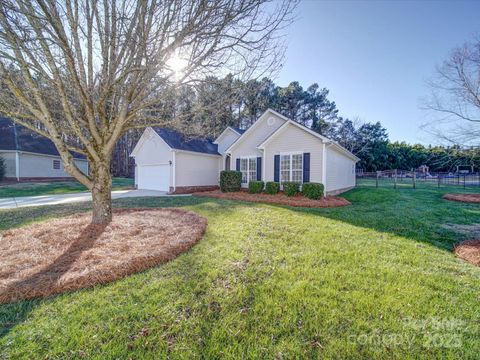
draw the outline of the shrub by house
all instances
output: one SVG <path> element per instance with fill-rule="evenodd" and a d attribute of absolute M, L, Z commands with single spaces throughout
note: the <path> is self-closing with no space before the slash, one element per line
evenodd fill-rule
<path fill-rule="evenodd" d="M 231 192 L 240 191 L 241 187 L 241 185 L 242 175 L 240 171 L 224 170 L 226 171 L 221 171 L 220 176 L 220 188 L 222 192 Z"/>
<path fill-rule="evenodd" d="M 250 181 L 248 185 L 248 189 L 249 193 L 261 193 L 263 190 L 264 186 L 264 182 L 262 181 Z"/>
<path fill-rule="evenodd" d="M 313 183 L 304 183 L 302 186 L 302 194 L 307 198 L 316 200 L 321 198 L 323 196 L 324 192 L 324 185 L 320 183 L 315 183 L 311 182 Z"/>
<path fill-rule="evenodd" d="M 277 182 L 267 182 L 265 188 L 265 192 L 268 194 L 273 195 L 277 194 L 280 190 L 280 184 Z"/>

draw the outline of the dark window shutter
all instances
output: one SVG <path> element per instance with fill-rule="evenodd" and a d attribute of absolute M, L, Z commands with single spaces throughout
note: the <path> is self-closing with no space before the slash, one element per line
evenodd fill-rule
<path fill-rule="evenodd" d="M 240 158 L 237 158 L 236 161 L 236 171 L 240 171 Z"/>
<path fill-rule="evenodd" d="M 310 153 L 304 153 L 303 156 L 303 182 L 306 183 L 310 182 Z"/>
<path fill-rule="evenodd" d="M 274 158 L 274 180 L 275 182 L 279 182 L 280 180 L 280 155 L 275 155 Z"/>
<path fill-rule="evenodd" d="M 257 157 L 257 181 L 261 181 L 262 177 L 262 159 L 261 157 Z"/>

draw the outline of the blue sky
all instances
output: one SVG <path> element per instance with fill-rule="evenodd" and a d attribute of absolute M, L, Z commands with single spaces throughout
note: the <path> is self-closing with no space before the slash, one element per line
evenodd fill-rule
<path fill-rule="evenodd" d="M 330 90 L 330 99 L 335 101 L 342 116 L 351 118 L 357 116 L 364 121 L 373 122 L 380 121 L 387 129 L 391 140 L 406 141 L 412 143 L 436 143 L 435 139 L 420 129 L 420 125 L 428 121 L 427 114 L 420 109 L 421 101 L 429 92 L 424 82 L 434 74 L 435 66 L 440 64 L 452 48 L 472 39 L 473 35 L 480 35 L 480 1 L 323 1 L 305 0 L 299 6 L 298 19 L 288 31 L 288 48 L 284 65 L 275 81 L 282 87 L 297 79 L 304 88 L 315 82 Z"/>

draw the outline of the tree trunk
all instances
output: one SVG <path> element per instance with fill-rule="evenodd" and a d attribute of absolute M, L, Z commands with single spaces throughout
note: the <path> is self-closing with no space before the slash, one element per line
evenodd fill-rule
<path fill-rule="evenodd" d="M 93 211 L 92 216 L 92 224 L 106 224 L 112 221 L 112 205 L 111 192 L 112 186 L 110 170 L 108 166 L 101 166 L 92 170 L 92 174 L 94 177 L 94 184 L 92 190 Z"/>

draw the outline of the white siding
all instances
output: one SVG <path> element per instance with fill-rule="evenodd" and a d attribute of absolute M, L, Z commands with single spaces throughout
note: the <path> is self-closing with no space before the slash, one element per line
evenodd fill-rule
<path fill-rule="evenodd" d="M 274 181 L 274 155 L 287 152 L 293 152 L 310 153 L 310 182 L 322 182 L 322 161 L 323 145 L 321 140 L 313 135 L 301 129 L 294 125 L 289 124 L 272 138 L 265 146 L 264 172 L 263 177 L 264 181 Z"/>
<path fill-rule="evenodd" d="M 72 177 L 64 169 L 63 163 L 58 156 L 51 156 L 39 154 L 20 153 L 19 158 L 19 174 L 20 178 L 39 177 Z M 88 169 L 88 162 L 85 160 L 75 160 L 75 163 L 82 172 L 87 173 Z M 60 168 L 55 170 L 53 166 L 54 160 L 60 161 Z"/>
<path fill-rule="evenodd" d="M 217 138 L 218 149 L 219 154 L 223 154 L 227 148 L 231 146 L 240 136 L 240 135 L 229 128 L 227 128 L 224 134 L 218 139 Z"/>
<path fill-rule="evenodd" d="M 346 156 L 332 147 L 327 148 L 326 161 L 327 165 L 326 180 L 326 191 L 330 192 L 355 186 L 355 161 Z"/>
<path fill-rule="evenodd" d="M 169 182 L 170 186 L 173 186 L 173 166 L 169 164 L 173 161 L 173 155 L 169 146 L 152 130 L 147 129 L 140 140 L 142 142 L 135 156 L 135 162 L 136 166 L 149 165 L 169 165 L 170 169 L 169 174 Z M 135 179 L 135 183 L 138 184 L 138 179 Z M 135 171 L 136 176 L 138 176 L 138 171 Z M 142 172 L 142 176 L 144 176 L 144 172 Z"/>
<path fill-rule="evenodd" d="M 231 151 L 231 168 L 235 170 L 236 159 L 245 156 L 263 156 L 263 152 L 257 148 L 260 144 L 282 125 L 285 123 L 285 120 L 274 114 L 268 113 L 264 117 L 260 117 L 257 121 L 237 142 L 233 147 Z"/>
<path fill-rule="evenodd" d="M 177 187 L 184 186 L 201 186 L 218 185 L 219 179 L 219 171 L 223 157 L 203 154 L 201 153 L 185 152 L 177 151 L 175 154 L 175 168 L 176 172 L 175 181 Z"/>
<path fill-rule="evenodd" d="M 13 178 L 16 177 L 16 169 L 15 156 L 15 152 L 0 152 L 0 156 L 4 159 L 6 167 L 6 170 L 5 177 Z"/>

